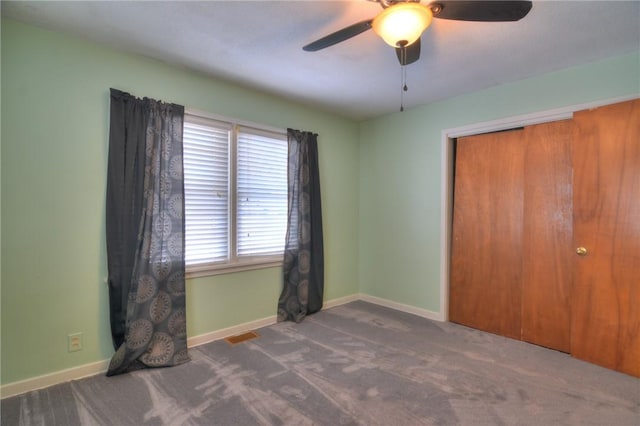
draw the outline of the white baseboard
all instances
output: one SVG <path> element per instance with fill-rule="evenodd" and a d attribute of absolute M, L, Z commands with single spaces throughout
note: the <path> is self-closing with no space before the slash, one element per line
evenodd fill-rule
<path fill-rule="evenodd" d="M 323 303 L 323 309 L 330 309 L 334 307 L 355 301 L 360 300 L 360 296 L 359 294 L 355 294 L 353 295 L 347 296 L 340 298 L 334 299 L 324 302 Z"/>
<path fill-rule="evenodd" d="M 274 315 L 268 317 L 233 326 L 192 337 L 187 339 L 187 344 L 189 348 L 198 346 L 232 336 L 240 334 L 276 323 L 277 317 Z"/>
<path fill-rule="evenodd" d="M 359 294 L 359 300 L 360 300 L 379 305 L 418 316 L 437 321 L 444 321 L 443 315 L 441 313 L 396 302 L 385 299 L 372 296 L 365 294 Z"/>
<path fill-rule="evenodd" d="M 0 398 L 5 398 L 40 389 L 58 384 L 99 374 L 104 374 L 107 370 L 110 360 L 107 359 L 35 377 L 7 384 L 0 387 Z M 193 347 L 197 346 L 256 329 L 276 323 L 277 317 L 274 315 L 268 317 L 188 338 L 187 343 L 188 347 Z M 324 302 L 323 309 L 329 309 L 336 306 L 358 300 L 358 295 L 354 295 L 331 300 Z"/>
<path fill-rule="evenodd" d="M 107 370 L 110 360 L 107 359 L 43 375 L 0 386 L 0 398 L 5 398 L 40 389 L 58 384 L 99 374 L 104 374 Z M 364 294 L 355 294 L 323 302 L 323 309 L 328 309 L 354 301 L 361 300 L 430 319 L 442 321 L 441 314 L 415 307 Z M 188 338 L 187 343 L 188 347 L 194 347 L 263 327 L 277 323 L 277 317 L 273 315 L 268 317 Z"/>
<path fill-rule="evenodd" d="M 104 373 L 107 371 L 110 360 L 103 360 L 47 374 L 24 380 L 4 385 L 0 388 L 0 396 L 2 399 L 66 382 Z"/>
<path fill-rule="evenodd" d="M 277 316 L 273 315 L 265 318 L 241 324 L 192 337 L 187 340 L 188 347 L 193 347 L 208 343 L 228 337 L 240 334 L 274 324 L 277 322 Z M 323 302 L 323 309 L 327 309 L 344 304 L 355 301 L 359 299 L 359 295 L 356 294 Z"/>

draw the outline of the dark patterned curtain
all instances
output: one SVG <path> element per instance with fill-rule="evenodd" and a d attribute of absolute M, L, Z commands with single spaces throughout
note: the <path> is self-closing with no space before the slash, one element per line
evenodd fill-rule
<path fill-rule="evenodd" d="M 189 360 L 186 342 L 184 237 L 184 190 L 182 164 L 182 141 L 184 106 L 163 103 L 148 98 L 138 99 L 126 93 L 111 88 L 111 97 L 106 224 L 111 328 L 115 352 L 107 372 L 109 376 L 145 367 L 162 367 L 180 364 Z"/>
<path fill-rule="evenodd" d="M 278 302 L 278 321 L 302 321 L 306 315 L 317 312 L 322 308 L 323 300 L 324 278 L 323 237 L 317 142 L 317 134 L 288 129 L 288 221 L 283 270 L 283 289 Z"/>

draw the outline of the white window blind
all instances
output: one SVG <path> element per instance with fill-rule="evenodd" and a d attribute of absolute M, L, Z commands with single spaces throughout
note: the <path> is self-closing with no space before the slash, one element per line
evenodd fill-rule
<path fill-rule="evenodd" d="M 187 117 L 184 122 L 183 143 L 183 155 L 185 198 L 185 260 L 187 265 L 219 262 L 227 259 L 229 250 L 228 239 L 230 226 L 229 219 L 229 142 L 231 130 L 231 124 L 199 119 L 195 117 Z"/>
<path fill-rule="evenodd" d="M 237 153 L 237 256 L 272 255 L 282 253 L 284 248 L 287 214 L 287 142 L 283 135 L 240 127 L 238 134 Z"/>
<path fill-rule="evenodd" d="M 210 270 L 248 268 L 280 261 L 284 250 L 287 215 L 287 147 L 286 134 L 232 123 L 189 114 L 185 114 L 183 138 L 183 157 L 185 192 L 185 250 L 187 270 L 201 275 Z"/>

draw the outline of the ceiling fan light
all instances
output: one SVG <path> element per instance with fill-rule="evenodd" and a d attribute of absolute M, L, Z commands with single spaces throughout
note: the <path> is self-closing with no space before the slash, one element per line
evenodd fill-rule
<path fill-rule="evenodd" d="M 430 24 L 433 16 L 432 12 L 428 7 L 412 2 L 398 3 L 385 9 L 373 20 L 372 25 L 374 30 L 385 42 L 393 47 L 400 47 L 412 44 L 418 39 Z"/>

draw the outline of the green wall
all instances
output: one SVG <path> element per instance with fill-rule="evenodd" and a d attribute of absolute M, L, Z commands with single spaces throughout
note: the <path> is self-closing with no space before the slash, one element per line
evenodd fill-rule
<path fill-rule="evenodd" d="M 441 212 L 441 147 L 443 130 L 531 113 L 631 95 L 640 96 L 640 54 L 630 54 L 513 83 L 427 105 L 362 123 L 360 137 L 360 234 L 359 264 L 360 292 L 435 312 L 440 312 Z"/>
<path fill-rule="evenodd" d="M 110 87 L 208 112 L 282 128 L 291 127 L 318 132 L 325 240 L 325 301 L 357 293 L 358 191 L 358 123 L 149 59 L 121 53 L 76 39 L 4 19 L 2 23 L 2 141 L 1 198 L 2 212 L 1 384 L 9 383 L 109 358 L 112 353 L 108 317 L 108 293 L 106 284 L 105 199 Z M 188 333 L 189 337 L 275 315 L 280 286 L 280 267 L 188 280 L 187 285 Z M 67 353 L 67 333 L 83 332 L 83 351 Z"/>

